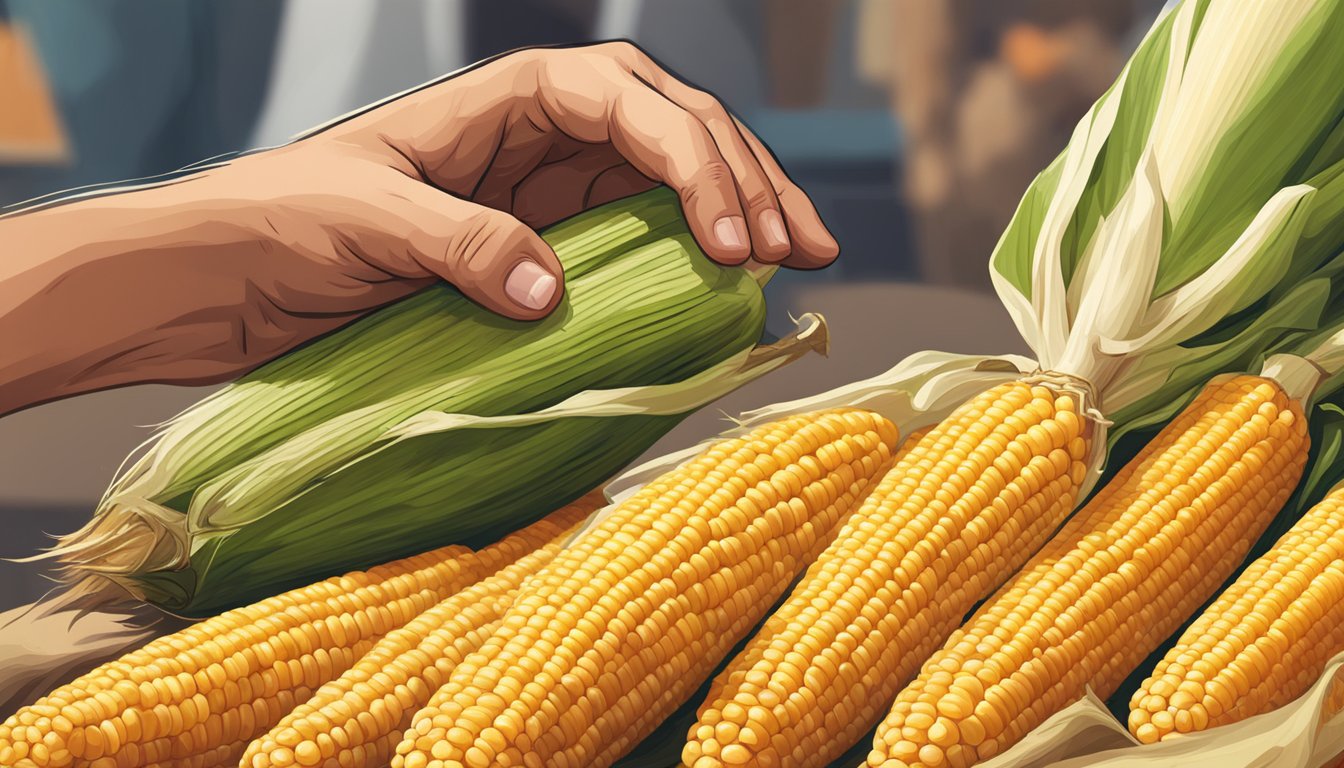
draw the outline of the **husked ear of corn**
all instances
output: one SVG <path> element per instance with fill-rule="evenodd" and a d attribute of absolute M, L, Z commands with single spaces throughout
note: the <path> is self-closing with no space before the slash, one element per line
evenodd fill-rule
<path fill-rule="evenodd" d="M 531 324 L 496 317 L 446 285 L 432 287 L 278 359 L 182 413 L 163 429 L 111 487 L 90 523 L 62 539 L 55 552 L 70 578 L 97 590 L 108 581 L 183 615 L 204 616 L 325 576 L 447 543 L 490 540 L 590 490 L 639 454 L 695 407 L 723 393 L 725 380 L 741 384 L 743 367 L 758 375 L 773 366 L 747 354 L 762 332 L 765 310 L 761 289 L 749 270 L 718 266 L 703 255 L 687 231 L 675 194 L 662 188 L 581 214 L 542 233 L 567 270 L 566 298 L 549 318 Z M 714 374 L 712 386 L 682 390 L 674 408 L 633 407 L 593 418 L 573 409 L 552 419 L 544 410 L 590 391 L 678 387 Z M 543 416 L 523 423 L 507 419 L 536 412 Z M 737 378 L 716 374 L 725 365 Z"/>
<path fill-rule="evenodd" d="M 511 765 L 556 768 L 610 765 L 652 730 L 691 694 L 725 654 L 763 615 L 890 462 L 898 431 L 889 421 L 869 411 L 850 409 L 797 415 L 715 444 L 706 453 L 650 484 L 600 518 L 523 587 L 493 636 L 459 666 L 425 709 L 416 715 L 392 762 L 394 768 Z"/>
<path fill-rule="evenodd" d="M 1050 540 L 1040 553 L 925 662 L 917 678 L 901 691 L 877 732 L 868 765 L 882 768 L 968 766 L 1002 751 L 1058 710 L 1081 697 L 1088 687 L 1104 698 L 1229 576 L 1295 488 L 1307 458 L 1308 440 L 1302 406 L 1273 379 L 1237 374 L 1212 384 Z"/>
<path fill-rule="evenodd" d="M 977 602 L 1011 575 L 1070 513 L 1084 476 L 1090 447 L 1076 397 L 1016 380 L 999 386 L 970 401 L 918 440 L 885 475 L 784 602 L 713 685 L 681 756 L 690 768 L 743 765 L 800 767 L 828 765 L 874 726 L 898 689 Z"/>
<path fill-rule="evenodd" d="M 1254 561 L 1225 592 L 1191 625 L 1134 694 L 1130 702 L 1129 730 L 1143 743 L 1235 722 L 1278 708 L 1301 696 L 1318 680 L 1330 658 L 1344 651 L 1344 488 L 1338 488 L 1305 514 L 1268 553 Z"/>
<path fill-rule="evenodd" d="M 386 635 L 347 672 L 318 690 L 308 701 L 294 709 L 268 733 L 250 743 L 240 764 L 252 768 L 283 768 L 290 766 L 337 768 L 380 768 L 386 765 L 414 715 L 446 681 L 447 677 L 468 654 L 474 652 L 496 630 L 522 582 L 550 562 L 581 524 L 582 520 L 538 549 L 430 608 L 405 626 Z"/>
<path fill-rule="evenodd" d="M 1325 496 L 1307 511 L 1286 508 L 1269 532 L 1283 531 L 1186 630 L 1130 698 L 1129 730 L 1144 744 L 1228 724 L 1276 709 L 1301 696 L 1318 680 L 1330 659 L 1344 649 L 1344 506 L 1344 484 L 1325 492 L 1341 475 L 1341 469 L 1327 465 L 1338 456 L 1337 440 L 1313 427 L 1312 438 L 1322 444 L 1312 453 L 1306 478 L 1297 491 L 1296 501 Z M 1344 332 L 1335 327 L 1286 343 L 1287 350 L 1266 358 L 1264 371 L 1291 391 L 1309 392 L 1318 403 L 1338 390 L 1344 365 Z M 1331 409 L 1313 411 L 1329 417 Z"/>
<path fill-rule="evenodd" d="M 363 571 L 336 577 L 228 612 L 156 640 L 67 684 L 0 723 L 0 765 L 16 768 L 130 768 L 145 765 L 184 768 L 236 763 L 246 745 L 371 651 L 382 637 L 406 624 L 436 604 L 564 535 L 601 504 L 597 494 L 564 508 L 478 552 L 454 545 Z"/>

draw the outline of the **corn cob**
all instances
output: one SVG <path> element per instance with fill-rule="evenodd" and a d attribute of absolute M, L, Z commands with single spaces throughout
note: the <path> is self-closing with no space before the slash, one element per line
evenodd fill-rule
<path fill-rule="evenodd" d="M 845 409 L 790 417 L 718 443 L 701 456 L 653 482 L 621 504 L 525 586 L 494 636 L 455 670 L 430 707 L 417 714 L 392 763 L 395 768 L 506 765 L 566 767 L 610 765 L 691 694 L 727 650 L 755 624 L 811 556 L 823 547 L 834 527 L 888 464 L 898 434 L 894 425 L 872 412 Z"/>
<path fill-rule="evenodd" d="M 94 768 L 128 768 L 141 765 L 204 766 L 237 759 L 249 740 L 268 729 L 320 687 L 349 668 L 388 632 L 406 624 L 429 607 L 539 547 L 598 506 L 597 499 L 591 497 L 567 507 L 479 552 L 454 546 L 325 581 L 228 612 L 152 642 L 141 649 L 102 666 L 14 714 L 0 726 L 0 765 L 28 768 L 87 766 Z"/>
<path fill-rule="evenodd" d="M 1144 743 L 1238 721 L 1276 708 L 1302 695 L 1319 677 L 1330 657 L 1344 650 L 1344 490 L 1338 488 L 1308 512 L 1269 552 L 1255 561 L 1184 633 L 1130 700 L 1129 728 Z"/>
<path fill-rule="evenodd" d="M 375 768 L 386 764 L 415 712 L 426 704 L 431 694 L 440 688 L 453 668 L 469 653 L 475 651 L 496 628 L 522 582 L 549 562 L 577 529 L 578 522 L 541 548 L 433 607 L 402 628 L 388 634 L 342 676 L 323 686 L 315 695 L 280 721 L 270 732 L 249 744 L 240 764 L 254 768 L 281 768 L 292 765 L 334 768 Z"/>
<path fill-rule="evenodd" d="M 715 682 L 683 749 L 682 763 L 699 768 L 727 765 L 822 766 L 839 756 L 873 726 L 895 693 L 979 599 L 1007 578 L 1068 514 L 1085 474 L 1089 435 L 1074 395 L 1019 381 L 996 386 L 962 406 L 908 450 L 848 521 L 780 608 Z"/>
<path fill-rule="evenodd" d="M 697 722 L 691 733 L 692 742 L 698 738 L 701 743 L 713 738 L 720 745 L 727 745 L 727 759 L 747 760 L 749 753 L 734 748 L 730 734 L 734 722 L 733 718 L 725 718 L 723 712 L 726 706 L 730 715 L 741 715 L 747 713 L 738 711 L 744 704 L 724 701 L 724 690 L 740 688 L 747 675 L 763 663 L 764 658 L 777 653 L 770 644 L 761 641 L 762 637 L 778 637 L 782 635 L 789 620 L 783 606 L 768 618 L 763 628 L 713 681 L 704 701 L 697 713 Z M 897 464 L 927 435 L 931 427 L 911 432 L 897 452 L 893 463 Z M 865 502 L 865 506 L 874 499 L 889 492 L 889 480 L 895 475 L 894 471 L 886 474 Z M 763 751 L 752 758 L 767 766 L 773 758 L 774 752 Z M 744 733 L 740 736 L 748 743 L 755 743 L 762 734 Z M 760 721 L 769 722 L 771 716 L 762 709 L 753 712 Z M 700 765 L 709 764 L 710 757 L 705 757 L 701 747 Z M 744 727 L 750 729 L 753 725 L 749 724 Z"/>
<path fill-rule="evenodd" d="M 918 678 L 902 691 L 879 728 L 867 763 L 871 766 L 966 766 L 1000 752 L 1056 711 L 1081 696 L 1088 686 L 1103 698 L 1109 696 L 1131 670 L 1225 580 L 1294 489 L 1305 462 L 1309 443 L 1302 408 L 1272 379 L 1242 375 L 1210 385 L 1051 540 L 1027 566 L 925 662 Z"/>

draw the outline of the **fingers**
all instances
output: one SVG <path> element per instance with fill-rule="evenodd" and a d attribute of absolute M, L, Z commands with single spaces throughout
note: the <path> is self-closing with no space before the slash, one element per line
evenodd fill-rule
<path fill-rule="evenodd" d="M 718 261 L 736 265 L 752 254 L 759 261 L 807 269 L 823 268 L 836 258 L 839 249 L 810 200 L 787 176 L 763 142 L 728 112 L 716 98 L 672 76 L 636 46 L 626 43 L 611 43 L 595 47 L 627 71 L 632 82 L 617 82 L 609 129 L 612 141 L 637 170 L 678 190 L 698 241 Z"/>
<path fill-rule="evenodd" d="M 389 252 L 409 261 L 415 266 L 399 265 L 403 271 L 413 271 L 417 265 L 425 274 L 436 276 L 454 285 L 467 297 L 498 314 L 518 320 L 536 320 L 549 314 L 561 300 L 563 289 L 563 269 L 551 248 L 530 228 L 509 214 L 457 198 L 414 180 L 406 179 L 404 184 L 398 184 L 389 206 L 403 225 L 395 228 L 405 233 L 400 249 L 388 248 Z"/>
<path fill-rule="evenodd" d="M 650 83 L 670 100 L 697 118 L 704 125 L 729 167 L 736 183 L 739 200 L 745 210 L 753 255 L 759 261 L 766 263 L 783 262 L 791 253 L 790 239 L 775 189 L 758 158 L 748 145 L 737 125 L 727 111 L 717 99 L 676 79 L 649 62 Z"/>
<path fill-rule="evenodd" d="M 734 122 L 743 138 L 759 161 L 777 194 L 791 239 L 791 254 L 782 262 L 786 266 L 797 269 L 818 269 L 830 265 L 839 255 L 839 246 L 805 192 L 789 178 L 765 144 L 735 117 Z"/>
<path fill-rule="evenodd" d="M 663 181 L 677 191 L 693 235 L 710 257 L 722 264 L 739 265 L 750 258 L 752 245 L 734 174 L 704 124 L 654 89 L 641 85 L 633 85 L 618 91 L 613 100 L 608 129 L 611 143 L 639 172 Z"/>
<path fill-rule="evenodd" d="M 631 43 L 610 43 L 593 46 L 523 51 L 474 69 L 373 112 L 364 121 L 365 132 L 393 146 L 399 156 L 413 158 L 411 171 L 454 193 L 513 213 L 536 226 L 598 203 L 617 190 L 640 188 L 644 176 L 677 190 L 692 234 L 710 258 L 730 266 L 751 259 L 801 268 L 819 268 L 833 261 L 839 249 L 807 196 L 791 182 L 764 144 L 736 119 L 713 96 L 675 78 Z M 628 165 L 574 168 L 596 148 L 610 145 Z M 572 150 L 568 156 L 551 157 L 558 148 Z"/>

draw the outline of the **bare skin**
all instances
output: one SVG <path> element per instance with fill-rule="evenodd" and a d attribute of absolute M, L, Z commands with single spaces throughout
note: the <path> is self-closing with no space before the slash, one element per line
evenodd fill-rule
<path fill-rule="evenodd" d="M 142 382 L 201 384 L 231 379 L 307 340 L 442 279 L 482 305 L 507 317 L 528 321 L 547 315 L 561 299 L 564 278 L 558 259 L 534 230 L 591 207 L 664 183 L 677 191 L 693 233 L 710 258 L 732 266 L 752 259 L 806 270 L 826 266 L 839 248 L 803 192 L 790 181 L 764 146 L 711 96 L 674 78 L 631 44 L 517 52 L 380 106 L 284 147 L 255 154 L 171 183 L 72 202 L 0 218 L 0 413 L 83 392 Z"/>

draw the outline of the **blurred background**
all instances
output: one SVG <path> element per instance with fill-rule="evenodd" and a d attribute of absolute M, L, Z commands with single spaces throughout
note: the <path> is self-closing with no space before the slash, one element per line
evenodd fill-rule
<path fill-rule="evenodd" d="M 1026 352 L 990 290 L 986 261 L 1028 182 L 1061 150 L 1078 119 L 1111 82 L 1162 7 L 1161 0 L 616 0 L 100 0 L 0 0 L 0 208 L 72 188 L 155 176 L 217 155 L 278 144 L 317 124 L 480 59 L 520 47 L 629 37 L 682 77 L 716 94 L 763 138 L 813 200 L 843 247 L 840 262 L 821 273 L 781 274 L 769 287 L 772 332 L 787 331 L 789 312 L 822 311 L 836 338 L 830 360 L 807 360 L 727 398 L 718 408 L 728 412 L 814 391 L 878 372 L 918 348 L 979 352 Z M 82 523 L 123 457 L 160 421 L 201 396 L 203 390 L 154 386 L 107 392 L 43 406 L 0 419 L 0 519 L 9 533 L 0 542 L 0 556 L 27 556 L 46 544 L 44 533 L 66 532 Z M 0 610 L 34 599 L 49 586 L 40 566 L 0 563 Z M 660 445 L 675 446 L 719 428 L 717 413 L 707 411 L 689 420 Z"/>

